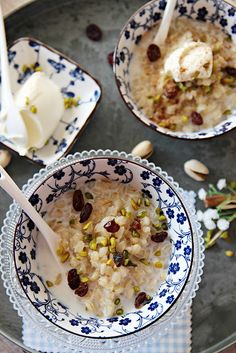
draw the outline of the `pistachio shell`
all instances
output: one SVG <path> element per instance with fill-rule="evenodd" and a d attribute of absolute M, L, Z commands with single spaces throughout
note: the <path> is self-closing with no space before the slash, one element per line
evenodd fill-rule
<path fill-rule="evenodd" d="M 149 158 L 152 154 L 154 149 L 152 143 L 150 142 L 151 141 L 145 140 L 136 145 L 131 152 L 132 155 L 134 156 L 138 156 L 142 158 Z"/>
<path fill-rule="evenodd" d="M 209 173 L 209 171 L 207 167 L 204 164 L 197 160 L 193 159 L 192 160 L 186 161 L 184 164 L 184 169 L 187 175 L 188 175 L 192 178 L 197 181 L 204 181 Z"/>
<path fill-rule="evenodd" d="M 0 164 L 3 168 L 8 167 L 6 166 L 10 163 L 11 159 L 11 155 L 9 151 L 5 150 L 0 150 Z"/>

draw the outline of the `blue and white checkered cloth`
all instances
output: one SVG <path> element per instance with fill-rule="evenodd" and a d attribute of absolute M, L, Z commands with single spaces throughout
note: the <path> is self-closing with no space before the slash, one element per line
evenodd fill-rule
<path fill-rule="evenodd" d="M 135 349 L 135 353 L 191 353 L 191 310 L 189 309 L 185 314 L 183 318 L 179 319 L 172 328 L 164 336 L 160 338 L 158 342 L 153 343 L 149 344 L 143 346 L 141 350 Z M 23 331 L 22 335 L 24 344 L 28 347 L 42 352 L 53 353 L 69 353 L 68 351 L 64 352 L 54 345 L 50 345 L 50 337 L 46 335 L 42 337 L 36 332 L 32 328 L 31 322 L 27 319 L 23 318 Z M 78 350 L 79 353 L 79 347 Z"/>

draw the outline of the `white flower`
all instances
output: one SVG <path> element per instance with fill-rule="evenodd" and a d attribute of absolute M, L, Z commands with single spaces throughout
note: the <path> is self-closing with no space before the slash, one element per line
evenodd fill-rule
<path fill-rule="evenodd" d="M 228 228 L 229 230 L 230 222 L 224 219 L 219 219 L 217 222 L 217 227 L 220 228 L 218 229 L 222 231 L 226 231 Z"/>
<path fill-rule="evenodd" d="M 204 224 L 206 228 L 206 229 L 211 230 L 212 230 L 216 228 L 216 226 L 215 222 L 211 219 L 206 219 L 204 220 Z"/>
<path fill-rule="evenodd" d="M 201 222 L 203 221 L 203 215 L 204 215 L 202 211 L 200 210 L 198 210 L 196 214 L 197 218 L 198 221 Z"/>
<path fill-rule="evenodd" d="M 201 200 L 205 200 L 207 194 L 205 190 L 206 189 L 201 188 L 200 190 L 199 188 L 198 195 L 199 199 Z"/>
<path fill-rule="evenodd" d="M 220 191 L 221 190 L 226 187 L 226 179 L 222 178 L 223 179 L 219 179 L 217 183 L 217 187 Z"/>
<path fill-rule="evenodd" d="M 219 219 L 219 215 L 216 209 L 208 208 L 204 213 L 203 219 L 205 220 L 209 219 L 211 220 L 215 219 Z"/>

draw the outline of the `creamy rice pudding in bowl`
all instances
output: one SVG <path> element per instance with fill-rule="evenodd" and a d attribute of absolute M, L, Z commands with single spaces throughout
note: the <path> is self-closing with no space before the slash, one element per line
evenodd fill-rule
<path fill-rule="evenodd" d="M 92 339 L 97 338 L 112 338 L 123 339 L 130 334 L 150 335 L 152 328 L 167 328 L 183 310 L 189 307 L 198 287 L 203 265 L 202 244 L 200 227 L 195 218 L 194 213 L 182 190 L 167 174 L 153 164 L 123 153 L 102 150 L 79 153 L 69 156 L 42 170 L 31 179 L 23 189 L 31 203 L 59 236 L 55 250 L 60 260 L 65 276 L 62 276 L 40 233 L 25 213 L 13 205 L 8 213 L 3 232 L 12 232 L 14 236 L 13 246 L 16 272 L 24 293 L 34 307 L 53 325 L 67 333 Z"/>
<path fill-rule="evenodd" d="M 148 126 L 157 131 L 173 137 L 192 139 L 202 139 L 217 136 L 233 129 L 236 125 L 236 28 L 236 10 L 226 2 L 213 0 L 207 1 L 198 0 L 194 1 L 182 0 L 177 3 L 168 36 L 165 44 L 158 47 L 152 43 L 156 34 L 167 2 L 160 0 L 156 0 L 146 4 L 137 11 L 129 20 L 123 29 L 114 56 L 114 70 L 119 90 L 126 104 L 136 117 Z"/>

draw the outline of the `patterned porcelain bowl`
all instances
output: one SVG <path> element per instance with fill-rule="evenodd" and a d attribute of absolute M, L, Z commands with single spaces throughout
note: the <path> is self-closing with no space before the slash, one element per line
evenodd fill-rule
<path fill-rule="evenodd" d="M 161 127 L 146 117 L 144 113 L 138 108 L 132 98 L 130 87 L 130 76 L 129 69 L 135 47 L 138 45 L 144 33 L 161 20 L 166 4 L 166 0 L 155 0 L 149 2 L 140 8 L 136 13 L 132 15 L 123 29 L 114 54 L 114 64 L 113 69 L 115 73 L 118 87 L 121 95 L 128 107 L 137 118 L 146 125 L 157 131 L 166 135 L 178 138 L 194 140 L 211 138 L 225 133 L 236 127 L 236 109 L 224 120 L 213 128 L 202 130 L 198 132 L 189 132 L 189 133 L 177 131 L 175 132 Z M 236 42 L 236 9 L 222 0 L 178 0 L 174 14 L 174 18 L 184 16 L 191 19 L 199 21 L 208 21 L 213 23 L 231 36 L 234 42 Z"/>
<path fill-rule="evenodd" d="M 3 227 L 3 237 L 7 231 L 9 236 L 14 237 L 13 248 L 16 272 L 22 288 L 30 302 L 50 323 L 69 333 L 89 338 L 119 338 L 143 330 L 151 325 L 159 328 L 175 319 L 179 309 L 178 302 L 182 307 L 190 303 L 198 287 L 203 264 L 200 254 L 202 245 L 200 241 L 201 235 L 200 228 L 190 207 L 184 197 L 183 190 L 164 172 L 153 164 L 139 158 L 123 153 L 99 150 L 74 154 L 67 157 L 42 170 L 33 177 L 23 189 L 32 204 L 41 215 L 45 216 L 50 205 L 67 191 L 80 186 L 92 179 L 104 179 L 119 183 L 130 184 L 147 195 L 155 205 L 162 208 L 168 220 L 168 229 L 172 245 L 172 251 L 169 263 L 167 278 L 156 291 L 151 301 L 139 310 L 131 311 L 119 317 L 110 317 L 103 319 L 82 315 L 71 308 L 69 303 L 60 303 L 48 289 L 38 271 L 38 232 L 34 224 L 19 207 L 11 206 Z"/>
<path fill-rule="evenodd" d="M 77 106 L 70 109 L 65 109 L 64 113 L 55 131 L 43 147 L 37 150 L 29 150 L 26 157 L 41 165 L 47 165 L 57 160 L 67 153 L 87 124 L 101 98 L 101 88 L 99 83 L 88 73 L 79 67 L 79 65 L 61 53 L 41 42 L 32 38 L 19 38 L 9 49 L 8 54 L 13 95 L 35 71 L 42 69 L 47 75 L 60 89 L 64 98 L 75 98 L 80 97 Z M 0 134 L 0 142 L 17 153 L 17 146 L 3 135 Z"/>

